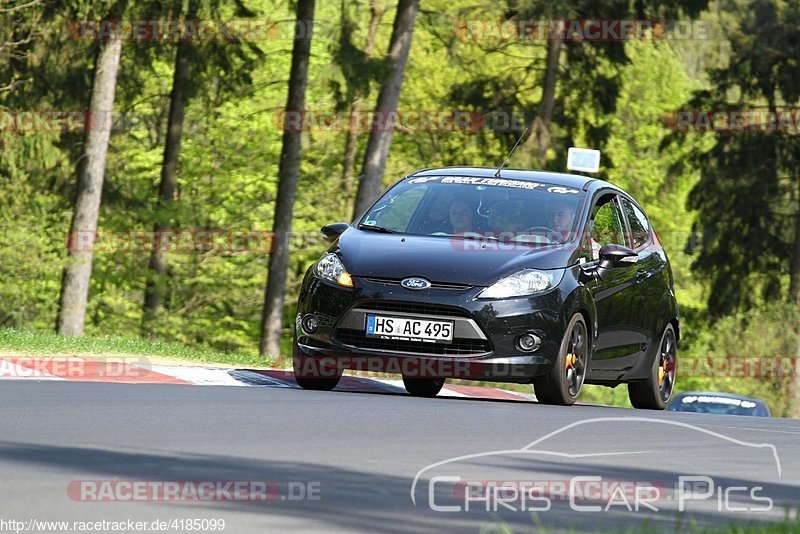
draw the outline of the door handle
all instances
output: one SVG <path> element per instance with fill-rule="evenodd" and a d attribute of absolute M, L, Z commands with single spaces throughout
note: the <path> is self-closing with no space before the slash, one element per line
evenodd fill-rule
<path fill-rule="evenodd" d="M 647 277 L 649 273 L 647 270 L 643 270 L 639 269 L 641 270 L 637 270 L 636 277 L 638 281 Z"/>

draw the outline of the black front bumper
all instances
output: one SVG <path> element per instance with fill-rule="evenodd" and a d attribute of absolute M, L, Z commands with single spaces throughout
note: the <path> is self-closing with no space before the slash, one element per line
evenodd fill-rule
<path fill-rule="evenodd" d="M 310 268 L 303 282 L 296 315 L 297 356 L 330 364 L 334 362 L 340 368 L 478 380 L 529 383 L 533 378 L 550 372 L 557 356 L 565 325 L 562 315 L 563 296 L 557 288 L 542 295 L 501 300 L 480 300 L 476 298 L 483 288 L 435 283 L 428 289 L 414 291 L 403 288 L 398 281 L 353 276 L 354 288 L 344 288 L 320 281 Z M 367 313 L 453 321 L 454 327 L 453 341 L 449 344 L 380 339 L 365 335 L 365 318 Z M 517 345 L 517 337 L 524 333 L 534 334 L 542 341 L 535 351 L 523 352 Z M 310 314 L 316 317 L 319 326 L 314 333 L 303 330 L 302 319 Z"/>

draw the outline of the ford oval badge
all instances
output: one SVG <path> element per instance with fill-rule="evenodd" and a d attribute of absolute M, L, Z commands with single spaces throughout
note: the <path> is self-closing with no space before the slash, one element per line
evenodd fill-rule
<path fill-rule="evenodd" d="M 401 280 L 401 286 L 407 289 L 412 290 L 417 290 L 426 289 L 431 287 L 431 283 L 427 280 L 422 278 L 416 277 L 411 277 Z"/>

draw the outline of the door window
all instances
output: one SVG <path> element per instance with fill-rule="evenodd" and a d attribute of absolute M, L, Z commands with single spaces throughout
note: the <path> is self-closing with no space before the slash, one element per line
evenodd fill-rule
<path fill-rule="evenodd" d="M 601 247 L 607 244 L 616 244 L 626 246 L 630 246 L 627 240 L 623 215 L 615 194 L 602 196 L 595 205 L 592 211 L 592 221 L 590 235 L 592 254 L 592 259 L 595 260 L 599 259 L 599 251 Z"/>

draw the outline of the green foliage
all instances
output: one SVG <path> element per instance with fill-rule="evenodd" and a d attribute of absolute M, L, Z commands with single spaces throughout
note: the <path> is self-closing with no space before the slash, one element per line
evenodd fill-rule
<path fill-rule="evenodd" d="M 673 18 L 699 15 L 716 29 L 706 41 L 683 42 L 645 40 L 622 43 L 568 42 L 562 54 L 554 108 L 553 141 L 546 166 L 562 171 L 568 145 L 602 148 L 603 177 L 632 192 L 650 217 L 671 260 L 682 317 L 681 354 L 788 355 L 794 339 L 778 326 L 793 310 L 761 305 L 785 298 L 797 210 L 798 136 L 686 134 L 679 143 L 664 121 L 665 115 L 686 107 L 791 105 L 798 101 L 798 6 L 784 0 L 721 0 L 705 12 L 706 0 L 616 2 L 513 0 L 480 6 L 465 0 L 426 0 L 418 17 L 400 104 L 401 110 L 437 111 L 466 110 L 490 119 L 498 111 L 531 121 L 541 106 L 546 40 L 501 41 L 464 39 L 455 29 L 460 21 L 518 18 Z M 74 2 L 64 4 L 45 2 L 0 20 L 5 41 L 33 36 L 0 59 L 0 111 L 79 110 L 88 107 L 96 42 L 73 39 L 67 30 L 70 20 L 104 17 L 111 9 L 125 9 L 125 17 L 174 18 L 196 13 L 201 18 L 275 20 L 281 32 L 263 40 L 198 42 L 192 44 L 192 72 L 175 201 L 166 212 L 156 208 L 176 42 L 125 42 L 115 110 L 126 114 L 134 126 L 112 132 L 100 218 L 100 232 L 148 232 L 161 217 L 178 230 L 270 231 L 273 214 L 292 41 L 291 6 L 277 0 L 142 2 Z M 0 326 L 46 332 L 54 323 L 77 165 L 84 138 L 82 132 L 16 132 L 0 127 Z M 165 308 L 155 334 L 164 341 L 222 351 L 256 351 L 269 252 L 267 237 L 244 252 L 186 250 L 170 252 Z M 364 111 L 373 108 L 391 30 L 391 2 L 376 2 L 385 12 L 371 57 L 364 51 L 371 13 L 367 0 L 318 3 L 307 99 L 309 111 L 350 110 L 359 98 Z M 294 221 L 282 354 L 287 354 L 296 298 L 304 272 L 327 246 L 318 231 L 323 224 L 349 219 L 352 207 L 342 192 L 345 131 L 313 129 L 303 133 L 303 153 Z M 387 185 L 414 169 L 438 165 L 498 166 L 521 132 L 519 128 L 496 130 L 487 125 L 469 131 L 395 131 L 384 180 Z M 99 248 L 95 255 L 86 330 L 90 336 L 137 336 L 150 250 L 119 250 Z M 777 414 L 783 410 L 781 385 L 682 378 L 679 387 L 763 393 Z M 625 387 L 614 389 L 587 388 L 582 399 L 628 406 Z M 0 338 L 0 344 L 22 346 L 19 333 Z M 357 167 L 369 135 L 358 137 Z M 524 143 L 512 165 L 527 161 Z"/>
<path fill-rule="evenodd" d="M 719 133 L 714 135 L 714 144 L 697 144 L 691 158 L 703 176 L 690 193 L 689 204 L 699 214 L 695 228 L 700 237 L 694 269 L 710 279 L 708 302 L 710 315 L 717 317 L 787 296 L 788 268 L 800 269 L 800 258 L 794 258 L 794 243 L 800 239 L 795 221 L 800 215 L 797 200 L 800 196 L 800 178 L 796 163 L 800 157 L 800 137 L 794 132 Z M 758 109 L 774 111 L 800 103 L 800 67 L 796 59 L 800 54 L 800 4 L 778 0 L 729 0 L 721 3 L 725 9 L 741 13 L 730 29 L 731 56 L 726 65 L 710 70 L 711 87 L 697 92 L 691 103 L 693 108 L 705 110 L 737 110 Z"/>
<path fill-rule="evenodd" d="M 797 348 L 800 344 L 800 307 L 790 303 L 774 302 L 763 306 L 724 317 L 700 335 L 690 351 L 684 351 L 681 356 L 723 358 L 730 356 L 742 358 L 781 358 L 784 364 L 797 356 Z M 713 372 L 706 372 L 707 366 L 698 366 L 692 373 L 700 376 L 681 376 L 679 359 L 677 389 L 682 390 L 719 391 L 752 396 L 764 399 L 775 416 L 786 416 L 788 407 L 786 401 L 791 376 L 759 377 L 715 376 Z M 721 363 L 718 368 L 725 369 Z"/>

